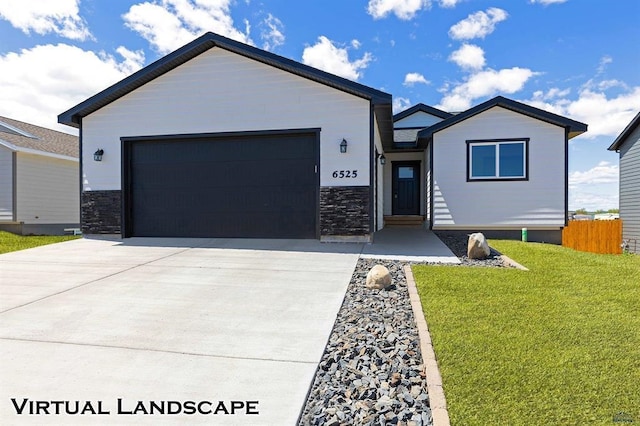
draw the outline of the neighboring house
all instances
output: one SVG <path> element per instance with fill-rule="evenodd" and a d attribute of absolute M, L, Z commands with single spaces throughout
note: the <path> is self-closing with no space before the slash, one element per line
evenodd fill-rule
<path fill-rule="evenodd" d="M 559 233 L 566 221 L 567 187 L 567 139 L 586 131 L 586 125 L 499 97 L 456 116 L 421 104 L 393 117 L 391 95 L 212 33 L 208 33 L 58 116 L 59 122 L 79 128 L 82 142 L 82 228 L 84 233 L 116 233 L 124 237 L 139 236 L 305 238 L 370 241 L 374 232 L 398 217 L 416 218 L 431 229 L 520 231 L 523 226 L 538 231 Z M 94 152 L 103 151 L 103 161 L 93 161 Z M 487 169 L 499 160 L 503 166 Z"/>
<path fill-rule="evenodd" d="M 628 241 L 628 249 L 636 253 L 640 253 L 640 141 L 640 111 L 631 121 L 607 150 L 619 152 L 620 156 L 619 204 L 620 211 L 619 215 L 623 222 L 623 241 Z"/>
<path fill-rule="evenodd" d="M 64 228 L 79 228 L 79 180 L 78 137 L 0 116 L 0 229 L 23 235 L 36 234 L 48 234 L 53 235 L 64 234 Z"/>

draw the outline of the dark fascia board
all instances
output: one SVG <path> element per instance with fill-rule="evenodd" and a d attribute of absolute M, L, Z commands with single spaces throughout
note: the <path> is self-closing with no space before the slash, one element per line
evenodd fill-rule
<path fill-rule="evenodd" d="M 420 131 L 417 136 L 419 141 L 428 142 L 432 138 L 434 133 L 438 132 L 496 106 L 497 106 L 535 118 L 545 122 L 565 128 L 569 130 L 569 139 L 587 131 L 587 125 L 583 123 L 555 114 L 500 96 L 498 96 L 463 112 L 452 116 L 442 121 Z"/>
<path fill-rule="evenodd" d="M 636 115 L 609 147 L 608 150 L 613 151 L 618 151 L 622 145 L 626 142 L 627 139 L 630 135 L 640 124 L 640 111 Z"/>
<path fill-rule="evenodd" d="M 202 36 L 151 64 L 59 115 L 57 122 L 78 128 L 80 124 L 81 118 L 99 109 L 147 83 L 181 65 L 215 46 L 309 79 L 371 101 L 379 113 L 385 113 L 392 117 L 391 105 L 393 100 L 390 94 L 378 90 L 300 63 L 292 60 L 222 36 L 208 31 Z"/>
<path fill-rule="evenodd" d="M 417 112 L 424 112 L 431 115 L 444 119 L 448 118 L 452 116 L 452 114 L 424 104 L 423 103 L 419 103 L 393 116 L 393 121 L 395 122 L 407 117 Z"/>

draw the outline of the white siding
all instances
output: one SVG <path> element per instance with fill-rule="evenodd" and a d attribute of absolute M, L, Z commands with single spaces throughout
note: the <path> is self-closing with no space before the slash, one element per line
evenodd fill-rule
<path fill-rule="evenodd" d="M 384 167 L 384 174 L 385 178 L 384 183 L 384 215 L 392 215 L 392 163 L 400 161 L 421 161 L 420 178 L 420 214 L 424 216 L 425 198 L 426 191 L 425 190 L 423 177 L 425 171 L 424 154 L 421 152 L 408 152 L 406 153 L 391 153 L 385 154 L 386 159 L 386 163 Z"/>
<path fill-rule="evenodd" d="M 0 221 L 13 221 L 13 159 L 13 151 L 4 146 L 0 145 Z"/>
<path fill-rule="evenodd" d="M 378 157 L 375 158 L 375 170 L 377 171 L 375 192 L 376 196 L 376 219 L 375 217 L 376 230 L 381 230 L 384 226 L 384 185 L 385 179 L 384 170 L 384 166 L 381 165 Z M 374 138 L 376 150 L 380 154 L 384 153 L 382 146 L 378 125 L 375 122 L 375 127 Z"/>
<path fill-rule="evenodd" d="M 631 243 L 631 250 L 635 247 L 637 252 L 640 253 L 640 126 L 638 126 L 629 136 L 621 147 L 620 152 L 620 217 L 623 221 L 623 239 L 631 239 L 636 240 L 635 245 Z"/>
<path fill-rule="evenodd" d="M 433 170 L 434 182 L 434 229 L 461 228 L 489 229 L 494 228 L 506 229 L 519 227 L 557 229 L 565 225 L 565 138 L 564 129 L 500 107 L 495 107 L 434 134 Z M 509 138 L 529 138 L 529 181 L 514 181 L 466 182 L 466 139 L 505 139 Z"/>
<path fill-rule="evenodd" d="M 22 153 L 18 153 L 16 162 L 17 202 L 17 220 L 26 224 L 38 224 L 79 223 L 79 217 L 78 162 Z"/>
<path fill-rule="evenodd" d="M 218 48 L 213 48 L 97 111 L 83 118 L 84 190 L 108 190 L 121 189 L 120 156 L 120 136 L 132 136 L 307 128 L 321 128 L 320 167 L 320 181 L 322 186 L 369 186 L 370 118 L 370 102 L 330 87 Z M 358 170 L 356 179 L 337 179 L 332 177 L 333 170 Z M 103 162 L 93 162 L 92 153 L 99 148 L 104 149 Z M 344 137 L 348 142 L 348 152 L 340 155 L 339 144 Z"/>
<path fill-rule="evenodd" d="M 439 122 L 443 120 L 442 118 L 426 113 L 422 111 L 417 111 L 417 112 L 400 120 L 394 122 L 394 128 L 420 127 L 428 127 Z"/>

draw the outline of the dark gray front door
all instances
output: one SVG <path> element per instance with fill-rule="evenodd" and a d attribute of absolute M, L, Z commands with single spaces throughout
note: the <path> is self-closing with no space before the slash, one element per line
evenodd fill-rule
<path fill-rule="evenodd" d="M 162 140 L 141 140 L 125 141 L 125 161 L 129 163 L 126 181 L 125 219 L 126 236 L 182 237 L 269 238 L 317 238 L 318 179 L 316 171 L 318 133 L 289 134 L 277 132 L 276 134 L 248 134 L 185 138 L 174 137 Z"/>
<path fill-rule="evenodd" d="M 392 165 L 392 195 L 393 199 L 392 204 L 392 215 L 419 215 L 420 211 L 420 162 L 394 162 Z"/>

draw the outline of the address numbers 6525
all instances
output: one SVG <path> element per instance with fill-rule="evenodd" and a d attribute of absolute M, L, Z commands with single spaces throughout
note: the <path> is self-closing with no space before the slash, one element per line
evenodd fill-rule
<path fill-rule="evenodd" d="M 335 170 L 337 171 L 333 171 L 332 176 L 334 178 L 342 179 L 347 178 L 356 178 L 358 174 L 358 170 Z"/>

